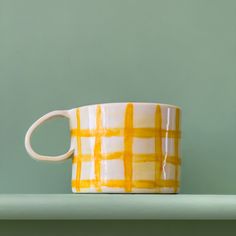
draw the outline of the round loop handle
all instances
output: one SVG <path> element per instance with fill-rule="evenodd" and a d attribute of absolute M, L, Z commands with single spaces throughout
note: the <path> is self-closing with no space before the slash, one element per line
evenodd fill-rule
<path fill-rule="evenodd" d="M 32 149 L 31 142 L 31 138 L 32 134 L 37 127 L 46 121 L 56 117 L 63 117 L 70 118 L 69 113 L 68 111 L 64 110 L 58 110 L 60 111 L 56 111 L 50 112 L 46 114 L 33 123 L 33 124 L 28 130 L 25 137 L 25 147 L 29 155 L 33 158 L 37 160 L 48 161 L 60 161 L 68 159 L 73 154 L 74 150 L 71 143 L 69 150 L 64 154 L 56 156 L 49 156 L 41 155 L 37 153 Z"/>

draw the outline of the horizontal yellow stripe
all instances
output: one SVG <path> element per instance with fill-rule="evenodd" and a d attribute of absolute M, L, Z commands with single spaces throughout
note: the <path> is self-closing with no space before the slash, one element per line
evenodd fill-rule
<path fill-rule="evenodd" d="M 101 186 L 112 187 L 123 188 L 124 186 L 125 181 L 121 180 L 111 180 L 107 181 L 101 181 Z M 80 188 L 84 188 L 95 187 L 97 185 L 97 181 L 95 180 L 81 180 L 80 183 Z M 72 187 L 76 186 L 75 185 L 75 180 L 72 180 Z"/>
<path fill-rule="evenodd" d="M 138 162 L 148 162 L 161 161 L 161 158 L 157 156 L 155 155 L 157 154 L 133 154 L 133 161 L 137 163 Z M 124 153 L 122 152 L 115 152 L 113 153 L 105 154 L 101 154 L 101 160 L 112 160 L 123 159 L 124 155 Z M 83 155 L 79 156 L 81 157 L 75 156 L 73 157 L 72 162 L 74 164 L 76 163 L 78 158 L 82 161 L 86 162 L 93 161 L 95 160 L 93 155 L 87 154 Z M 168 163 L 174 164 L 175 165 L 179 165 L 181 164 L 181 160 L 180 158 L 178 159 L 174 156 L 163 156 L 163 157 L 162 161 Z"/>
<path fill-rule="evenodd" d="M 109 160 L 118 159 L 122 159 L 123 155 L 122 157 L 123 153 L 121 152 L 113 152 L 115 153 L 103 154 L 101 152 L 100 156 L 101 154 L 101 160 Z M 88 154 L 83 154 L 85 155 L 80 155 L 80 157 L 76 156 L 74 156 L 72 162 L 75 163 L 78 158 L 81 159 L 81 160 L 86 162 L 93 161 L 95 160 L 94 155 Z"/>
<path fill-rule="evenodd" d="M 180 138 L 181 134 L 180 131 L 170 130 L 165 130 L 163 129 L 161 130 L 153 128 L 131 128 L 133 129 L 128 129 L 126 134 L 138 138 L 150 138 L 154 137 L 161 132 L 161 136 L 163 137 L 174 138 Z M 94 137 L 97 135 L 99 135 L 103 137 L 122 136 L 124 135 L 124 129 L 122 128 L 102 128 L 100 129 L 82 129 L 84 130 L 71 129 L 71 136 L 77 136 L 78 134 L 77 133 L 79 132 L 79 136 L 82 137 Z"/>
<path fill-rule="evenodd" d="M 80 188 L 84 188 L 95 187 L 97 182 L 95 181 L 97 180 L 80 180 L 79 185 Z M 76 181 L 74 180 L 72 180 L 72 188 L 76 187 Z"/>
<path fill-rule="evenodd" d="M 135 188 L 146 188 L 148 189 L 158 187 L 171 187 L 176 188 L 174 187 L 179 187 L 179 182 L 174 180 L 159 180 L 157 184 L 156 181 L 151 181 L 139 180 L 137 181 L 132 181 L 132 187 Z M 125 180 L 108 180 L 106 181 L 101 181 L 101 186 L 105 187 L 120 188 L 125 188 Z M 86 188 L 95 187 L 97 183 L 96 180 L 81 180 L 79 184 L 79 187 L 82 188 Z M 74 180 L 72 180 L 72 188 L 76 187 L 76 181 Z"/>
<path fill-rule="evenodd" d="M 156 181 L 148 181 L 144 180 L 141 180 L 137 181 L 133 181 L 133 188 L 147 188 L 164 187 L 177 187 L 179 186 L 179 182 L 174 180 L 158 180 L 158 184 Z"/>
<path fill-rule="evenodd" d="M 110 180 L 108 181 L 102 181 L 102 186 L 109 187 L 120 188 L 124 188 L 125 186 L 125 181 L 123 180 Z"/>
<path fill-rule="evenodd" d="M 181 160 L 180 158 L 178 159 L 174 156 L 167 156 L 163 155 L 162 160 L 161 157 L 156 155 L 157 154 L 133 154 L 133 158 L 134 162 L 150 162 L 159 161 L 157 162 L 162 161 L 163 163 L 167 162 L 165 163 L 170 163 L 175 165 L 179 165 L 181 164 Z"/>

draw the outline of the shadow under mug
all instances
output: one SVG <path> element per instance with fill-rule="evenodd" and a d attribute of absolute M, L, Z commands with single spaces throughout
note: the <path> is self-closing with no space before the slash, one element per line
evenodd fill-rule
<path fill-rule="evenodd" d="M 90 105 L 68 110 L 50 112 L 39 119 L 30 127 L 25 136 L 25 146 L 27 151 L 32 158 L 45 161 L 61 161 L 70 158 L 73 154 L 72 165 L 72 191 L 75 193 L 84 192 L 95 193 L 99 192 L 114 193 L 175 193 L 179 192 L 180 180 L 180 166 L 181 162 L 180 153 L 180 116 L 181 111 L 179 107 L 170 105 L 154 103 L 109 103 L 105 104 Z M 71 142 L 69 150 L 64 154 L 57 156 L 46 156 L 38 154 L 32 149 L 30 141 L 33 131 L 41 124 L 47 120 L 59 116 L 67 117 L 70 123 L 71 137 Z"/>

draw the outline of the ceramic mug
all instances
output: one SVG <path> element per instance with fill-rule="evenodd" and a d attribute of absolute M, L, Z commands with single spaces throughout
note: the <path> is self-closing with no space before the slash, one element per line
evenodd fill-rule
<path fill-rule="evenodd" d="M 75 109 L 50 112 L 39 119 L 31 126 L 26 134 L 25 141 L 25 146 L 27 151 L 32 158 L 45 161 L 61 161 L 70 158 L 73 154 L 72 165 L 72 190 L 74 193 L 85 192 L 128 193 L 176 193 L 179 191 L 180 179 L 180 137 L 181 133 L 180 128 L 180 108 L 176 106 L 153 103 L 110 103 L 106 104 L 102 104 L 83 106 Z M 30 141 L 33 131 L 41 124 L 47 120 L 60 116 L 67 117 L 70 123 L 71 137 L 71 142 L 69 150 L 64 154 L 57 156 L 46 156 L 38 154 L 32 149 Z"/>

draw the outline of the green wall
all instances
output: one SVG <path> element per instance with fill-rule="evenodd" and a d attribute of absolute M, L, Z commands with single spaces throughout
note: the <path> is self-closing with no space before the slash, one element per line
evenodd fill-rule
<path fill-rule="evenodd" d="M 40 0 L 0 0 L 0 129 L 0 145 L 1 149 L 0 168 L 0 193 L 70 193 L 71 161 L 55 164 L 32 161 L 24 149 L 24 134 L 33 121 L 51 110 L 73 108 L 81 105 L 106 102 L 133 101 L 170 103 L 180 105 L 183 109 L 183 136 L 182 149 L 183 157 L 182 180 L 182 193 L 203 193 L 236 194 L 235 178 L 236 152 L 236 105 L 236 1 L 232 0 L 142 0 L 98 0 Z M 69 133 L 67 120 L 50 121 L 37 131 L 33 140 L 34 147 L 45 154 L 58 154 L 65 151 L 69 145 Z"/>

